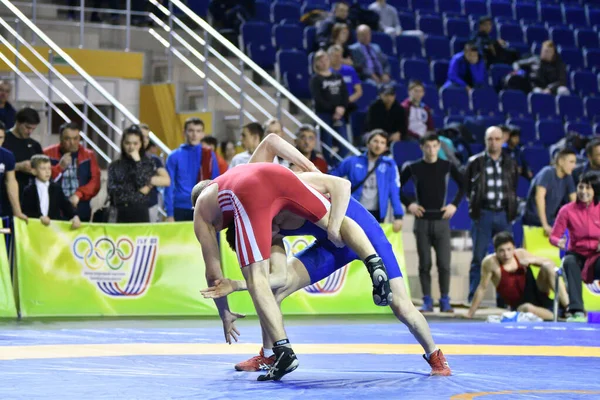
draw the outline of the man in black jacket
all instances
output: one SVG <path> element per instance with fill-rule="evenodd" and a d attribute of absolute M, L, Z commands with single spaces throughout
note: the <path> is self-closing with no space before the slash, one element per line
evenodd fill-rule
<path fill-rule="evenodd" d="M 406 117 L 404 108 L 396 101 L 396 94 L 394 85 L 388 84 L 381 87 L 379 91 L 379 99 L 372 103 L 368 109 L 366 125 L 366 131 L 370 132 L 376 129 L 382 129 L 388 134 L 390 143 L 409 138 L 407 135 Z"/>
<path fill-rule="evenodd" d="M 485 138 L 486 150 L 471 157 L 468 162 L 465 179 L 466 193 L 469 204 L 469 214 L 472 220 L 473 255 L 469 275 L 469 293 L 468 300 L 471 301 L 479 283 L 481 272 L 481 262 L 484 257 L 493 236 L 499 232 L 511 230 L 511 222 L 517 217 L 517 200 L 516 191 L 519 173 L 517 163 L 511 158 L 502 154 L 502 132 L 500 128 L 493 126 L 486 130 Z"/>

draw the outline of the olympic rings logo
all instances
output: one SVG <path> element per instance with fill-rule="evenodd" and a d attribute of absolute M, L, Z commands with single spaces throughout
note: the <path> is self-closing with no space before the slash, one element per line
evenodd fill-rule
<path fill-rule="evenodd" d="M 88 236 L 80 236 L 74 241 L 72 250 L 76 258 L 83 261 L 86 267 L 92 270 L 97 270 L 104 265 L 112 270 L 118 270 L 122 268 L 125 262 L 131 258 L 134 252 L 134 244 L 130 239 L 122 237 L 116 243 L 112 240 L 106 237 L 102 237 L 97 239 L 94 244 Z"/>

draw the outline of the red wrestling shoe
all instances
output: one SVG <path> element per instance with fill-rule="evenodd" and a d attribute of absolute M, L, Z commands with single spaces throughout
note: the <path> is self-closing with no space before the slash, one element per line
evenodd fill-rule
<path fill-rule="evenodd" d="M 428 361 L 425 354 L 423 357 L 430 365 L 432 369 L 430 375 L 433 376 L 448 376 L 452 375 L 452 374 L 447 361 L 443 353 L 438 348 L 430 357 Z"/>
<path fill-rule="evenodd" d="M 275 355 L 268 357 L 264 357 L 264 348 L 261 348 L 259 355 L 253 357 L 248 360 L 239 363 L 235 365 L 235 369 L 238 371 L 254 372 L 266 370 L 269 370 L 275 361 Z"/>

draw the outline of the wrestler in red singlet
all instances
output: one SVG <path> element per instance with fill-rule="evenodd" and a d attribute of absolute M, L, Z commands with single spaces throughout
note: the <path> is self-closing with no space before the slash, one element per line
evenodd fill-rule
<path fill-rule="evenodd" d="M 527 267 L 522 266 L 519 262 L 518 258 L 515 256 L 514 258 L 518 266 L 516 270 L 512 272 L 506 271 L 501 263 L 499 262 L 501 273 L 500 280 L 496 289 L 497 292 L 505 302 L 515 309 L 522 303 L 526 285 L 526 279 Z"/>
<path fill-rule="evenodd" d="M 304 183 L 290 170 L 278 164 L 270 163 L 253 163 L 234 167 L 212 181 L 218 184 L 218 196 L 219 206 L 223 215 L 223 228 L 227 227 L 234 221 L 236 232 L 236 251 L 241 267 L 270 258 L 272 235 L 272 220 L 280 211 L 287 210 L 314 223 L 322 219 L 328 211 L 330 204 L 326 197 Z"/>

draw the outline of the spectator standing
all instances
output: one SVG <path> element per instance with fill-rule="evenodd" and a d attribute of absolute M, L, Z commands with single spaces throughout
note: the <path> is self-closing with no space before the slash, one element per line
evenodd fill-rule
<path fill-rule="evenodd" d="M 570 302 L 568 308 L 568 321 L 586 322 L 584 305 L 582 295 L 582 281 L 586 283 L 592 283 L 594 279 L 600 279 L 600 202 L 600 177 L 596 174 L 588 172 L 581 176 L 577 186 L 577 200 L 565 205 L 560 209 L 550 236 L 550 242 L 563 250 L 567 250 L 567 254 L 563 259 L 563 267 L 567 282 L 567 289 Z M 569 234 L 569 241 L 567 249 L 564 234 L 568 230 Z"/>
<path fill-rule="evenodd" d="M 6 138 L 3 147 L 12 152 L 15 158 L 16 164 L 15 163 L 16 178 L 19 185 L 19 192 L 21 201 L 24 188 L 33 180 L 33 170 L 31 167 L 31 159 L 34 155 L 43 153 L 40 143 L 30 137 L 41 121 L 38 112 L 32 108 L 27 107 L 18 111 L 15 118 L 15 126 L 6 132 Z"/>
<path fill-rule="evenodd" d="M 401 105 L 404 110 L 404 112 L 406 119 L 406 127 L 404 131 L 408 135 L 405 137 L 419 140 L 425 136 L 429 132 L 435 132 L 435 127 L 432 115 L 431 108 L 422 101 L 425 94 L 425 88 L 421 81 L 416 80 L 409 83 L 409 97 L 403 101 Z"/>
<path fill-rule="evenodd" d="M 346 140 L 347 138 L 347 131 L 344 117 L 349 102 L 349 98 L 345 82 L 342 76 L 331 71 L 329 58 L 326 52 L 320 50 L 314 55 L 313 65 L 313 69 L 315 73 L 311 78 L 310 85 L 311 94 L 313 98 L 315 111 L 320 118 Z M 321 130 L 321 141 L 333 148 L 334 141 L 330 134 Z M 343 158 L 347 153 L 347 149 L 344 147 L 339 152 Z M 336 140 L 335 145 L 340 146 Z"/>
<path fill-rule="evenodd" d="M 346 117 L 358 108 L 357 102 L 363 95 L 362 85 L 357 73 L 353 67 L 342 63 L 342 48 L 338 45 L 334 45 L 328 48 L 328 54 L 330 59 L 331 71 L 342 76 L 345 83 L 349 98 L 348 99 L 348 107 L 346 111 Z"/>
<path fill-rule="evenodd" d="M 441 312 L 453 312 L 449 296 L 451 254 L 449 221 L 455 213 L 464 193 L 463 177 L 458 168 L 448 161 L 439 159 L 438 155 L 441 144 L 439 137 L 434 132 L 424 136 L 421 140 L 421 148 L 423 152 L 423 159 L 408 163 L 403 169 L 401 175 L 401 188 L 411 179 L 415 182 L 416 198 L 412 198 L 406 195 L 401 191 L 402 202 L 415 217 L 414 231 L 419 259 L 419 276 L 423 294 L 423 306 L 421 310 L 428 312 L 433 311 L 433 300 L 431 296 L 431 278 L 430 273 L 432 265 L 431 248 L 435 249 L 441 297 L 439 302 Z M 459 188 L 451 203 L 446 204 L 449 178 L 453 179 Z"/>
<path fill-rule="evenodd" d="M 324 158 L 316 153 L 315 149 L 317 142 L 317 135 L 315 129 L 310 125 L 306 124 L 301 126 L 296 134 L 296 148 L 318 168 L 323 173 L 328 173 L 328 165 Z"/>
<path fill-rule="evenodd" d="M 480 54 L 482 54 L 487 63 L 488 66 L 499 63 L 506 64 L 511 64 L 519 59 L 519 55 L 517 51 L 507 47 L 507 42 L 500 38 L 495 39 L 490 36 L 493 29 L 493 19 L 489 16 L 483 16 L 479 19 L 478 30 L 473 36 L 472 41 L 477 45 Z"/>
<path fill-rule="evenodd" d="M 8 100 L 10 98 L 10 94 L 12 90 L 12 85 L 8 82 L 4 80 L 0 80 L 0 120 L 4 125 L 6 127 L 13 127 L 15 123 L 16 117 L 16 111 Z"/>
<path fill-rule="evenodd" d="M 227 140 L 220 143 L 220 148 L 221 154 L 223 157 L 228 166 L 230 165 L 231 161 L 236 154 L 236 149 L 235 144 L 232 140 Z"/>
<path fill-rule="evenodd" d="M 239 165 L 247 164 L 249 161 L 254 151 L 258 147 L 264 136 L 264 129 L 259 123 L 253 122 L 246 125 L 242 128 L 241 139 L 241 143 L 245 151 L 234 156 L 230 164 L 230 168 L 233 168 Z"/>
<path fill-rule="evenodd" d="M 24 213 L 30 218 L 40 218 L 42 224 L 48 226 L 52 220 L 64 220 L 72 222 L 72 229 L 77 229 L 80 225 L 80 220 L 73 205 L 68 199 L 64 193 L 60 185 L 50 181 L 52 173 L 51 161 L 49 157 L 43 154 L 33 155 L 31 162 L 31 167 L 34 171 L 36 179 L 24 189 L 23 208 Z"/>
<path fill-rule="evenodd" d="M 111 204 L 117 209 L 117 223 L 145 223 L 150 222 L 148 202 L 151 189 L 159 183 L 160 178 L 155 176 L 156 170 L 154 164 L 150 158 L 146 157 L 143 145 L 143 136 L 140 127 L 134 124 L 123 132 L 121 143 L 121 157 L 110 164 L 108 170 L 108 192 Z"/>
<path fill-rule="evenodd" d="M 424 35 L 423 31 L 417 30 L 403 31 L 399 19 L 397 10 L 394 6 L 387 4 L 387 0 L 377 0 L 369 5 L 368 9 L 378 14 L 379 18 L 379 29 L 389 35 L 393 36 L 404 35 L 417 36 L 422 39 Z"/>
<path fill-rule="evenodd" d="M 149 139 L 150 127 L 146 124 L 140 124 L 139 126 L 143 136 L 143 147 L 145 150 L 145 156 L 151 160 L 154 165 L 156 175 L 161 178 L 157 185 L 153 186 L 148 196 L 148 205 L 150 222 L 162 222 L 162 217 L 159 210 L 163 201 L 161 202 L 159 190 L 170 185 L 171 179 L 165 167 L 162 159 L 156 155 L 150 152 L 151 146 L 150 137 Z"/>
<path fill-rule="evenodd" d="M 499 127 L 502 131 L 505 138 L 503 146 L 503 154 L 507 155 L 517 162 L 519 174 L 529 180 L 533 179 L 533 174 L 523 154 L 523 147 L 520 143 L 520 129 L 516 127 L 511 127 L 504 125 L 500 125 Z"/>
<path fill-rule="evenodd" d="M 264 133 L 264 137 L 268 136 L 268 134 L 273 133 L 282 138 L 284 138 L 284 132 L 283 127 L 281 123 L 277 118 L 271 118 L 265 122 L 263 126 Z M 290 165 L 288 161 L 275 156 L 274 162 L 279 164 L 287 168 L 289 168 Z"/>
<path fill-rule="evenodd" d="M 369 26 L 365 25 L 360 25 L 357 29 L 357 43 L 351 44 L 350 49 L 354 66 L 359 76 L 363 82 L 369 82 L 378 85 L 391 82 L 391 69 L 388 58 L 377 44 L 371 43 L 371 30 Z"/>
<path fill-rule="evenodd" d="M 588 160 L 585 164 L 578 167 L 573 171 L 573 178 L 574 182 L 579 182 L 579 178 L 585 173 L 590 172 L 600 177 L 600 139 L 592 139 L 586 146 L 586 155 Z"/>
<path fill-rule="evenodd" d="M 10 216 L 10 212 L 11 208 L 14 216 L 20 219 L 27 221 L 27 216 L 22 212 L 19 199 L 19 190 L 18 183 L 15 176 L 15 159 L 13 154 L 9 151 L 1 147 L 5 139 L 5 125 L 0 121 L 0 200 L 0 216 Z M 7 208 L 6 204 L 11 204 Z"/>
<path fill-rule="evenodd" d="M 224 173 L 228 170 L 229 166 L 223 157 L 216 152 L 216 148 L 218 147 L 218 141 L 214 136 L 206 135 L 201 141 L 202 146 L 214 152 L 218 162 L 219 170 L 220 175 Z"/>
<path fill-rule="evenodd" d="M 518 180 L 518 166 L 512 158 L 502 155 L 502 132 L 500 128 L 493 126 L 486 130 L 485 137 L 485 151 L 471 157 L 468 162 L 465 177 L 466 186 L 465 191 L 469 205 L 469 214 L 472 221 L 471 235 L 473 240 L 473 253 L 469 276 L 469 282 L 470 286 L 468 300 L 471 301 L 480 280 L 481 268 L 481 262 L 486 253 L 492 238 L 496 233 L 511 230 L 511 222 L 517 217 L 517 200 L 516 191 Z"/>
<path fill-rule="evenodd" d="M 324 50 L 336 45 L 340 46 L 342 50 L 342 56 L 341 63 L 347 65 L 352 66 L 353 64 L 349 47 L 350 31 L 348 25 L 340 23 L 336 23 L 333 28 L 330 40 L 327 44 L 327 46 Z"/>
<path fill-rule="evenodd" d="M 332 4 L 332 11 L 331 15 L 317 25 L 316 38 L 320 48 L 326 48 L 331 36 L 332 30 L 336 23 L 345 24 L 350 29 L 352 28 L 352 24 L 348 17 L 349 11 L 349 5 L 344 1 L 338 1 Z"/>
<path fill-rule="evenodd" d="M 557 153 L 554 165 L 547 166 L 541 169 L 533 179 L 528 193 L 525 211 L 522 222 L 526 225 L 542 227 L 546 235 L 549 236 L 557 214 L 562 205 L 576 200 L 576 189 L 572 176 L 571 176 L 576 164 L 576 153 L 570 149 L 564 149 Z"/>
<path fill-rule="evenodd" d="M 336 168 L 332 171 L 331 175 L 348 178 L 352 185 L 351 191 L 353 197 L 361 203 L 379 222 L 383 222 L 388 212 L 388 205 L 391 200 L 394 217 L 393 228 L 394 232 L 399 232 L 402 227 L 402 220 L 404 213 L 400 200 L 400 180 L 397 166 L 393 158 L 383 155 L 388 149 L 388 134 L 382 130 L 375 130 L 370 133 L 367 142 L 367 152 L 361 155 L 348 157 Z"/>
<path fill-rule="evenodd" d="M 463 51 L 455 54 L 451 59 L 448 71 L 448 79 L 442 88 L 451 87 L 459 87 L 464 88 L 469 92 L 475 88 L 487 86 L 487 68 L 482 58 L 478 52 L 476 44 L 472 42 L 465 43 Z"/>
<path fill-rule="evenodd" d="M 507 84 L 509 88 L 521 89 L 527 92 L 532 91 L 538 93 L 561 95 L 567 95 L 571 93 L 567 87 L 567 73 L 565 64 L 557 53 L 554 42 L 549 40 L 543 42 L 540 56 L 535 56 L 515 62 L 512 67 L 518 72 L 509 79 Z M 524 83 L 519 83 L 524 79 Z"/>
<path fill-rule="evenodd" d="M 91 210 L 90 201 L 100 192 L 100 171 L 95 154 L 81 145 L 79 124 L 71 122 L 59 126 L 60 143 L 44 148 L 44 154 L 49 157 L 52 165 L 52 180 L 60 185 L 65 195 L 76 209 L 80 219 L 88 223 L 91 218 Z"/>
<path fill-rule="evenodd" d="M 164 202 L 168 222 L 179 221 L 193 221 L 193 209 L 190 201 L 191 191 L 195 184 L 204 179 L 213 179 L 220 175 L 218 161 L 214 152 L 201 146 L 201 141 L 204 136 L 204 122 L 196 117 L 190 117 L 184 123 L 184 133 L 186 142 L 172 152 L 167 159 L 167 171 L 171 179 L 171 184 L 165 189 Z"/>
<path fill-rule="evenodd" d="M 368 132 L 379 129 L 385 131 L 392 143 L 403 139 L 407 139 L 407 128 L 405 110 L 396 100 L 396 91 L 393 85 L 389 84 L 382 86 L 379 90 L 379 99 L 372 103 L 368 109 L 366 121 L 366 128 Z"/>

